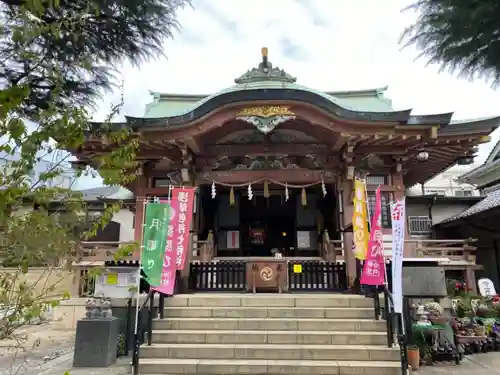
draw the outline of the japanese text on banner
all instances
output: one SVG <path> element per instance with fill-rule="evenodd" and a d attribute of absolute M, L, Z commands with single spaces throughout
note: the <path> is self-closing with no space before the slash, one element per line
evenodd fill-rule
<path fill-rule="evenodd" d="M 172 192 L 172 200 L 178 202 L 179 212 L 177 219 L 174 221 L 175 225 L 175 238 L 176 242 L 175 246 L 176 252 L 176 265 L 179 270 L 184 269 L 187 253 L 189 249 L 190 229 L 193 213 L 193 206 L 194 202 L 195 188 L 174 188 Z"/>
<path fill-rule="evenodd" d="M 176 257 L 174 251 L 174 244 L 176 243 L 175 236 L 175 223 L 177 219 L 179 210 L 177 200 L 173 201 L 161 201 L 164 203 L 169 203 L 171 207 L 171 212 L 170 219 L 167 226 L 167 234 L 164 259 L 161 277 L 161 282 L 158 287 L 152 288 L 156 291 L 168 295 L 173 295 L 176 279 L 176 265 L 174 260 Z"/>
<path fill-rule="evenodd" d="M 405 197 L 391 204 L 392 234 L 392 289 L 394 301 L 394 309 L 396 313 L 402 313 L 403 296 L 402 283 L 402 274 L 404 250 L 405 230 L 405 223 L 406 219 L 405 210 Z"/>
<path fill-rule="evenodd" d="M 381 225 L 381 205 L 380 186 L 376 191 L 376 198 L 375 211 L 372 220 L 370 238 L 368 244 L 368 251 L 361 278 L 361 284 L 376 286 L 384 284 L 385 276 L 385 269 L 384 271 L 385 264 L 383 250 L 383 235 Z"/>
<path fill-rule="evenodd" d="M 163 203 L 149 203 L 145 205 L 145 214 L 143 238 L 143 246 L 141 258 L 141 264 L 146 279 L 151 286 L 159 286 L 162 272 L 166 243 L 166 239 L 168 227 L 168 223 L 170 219 L 170 205 Z"/>
<path fill-rule="evenodd" d="M 354 245 L 353 249 L 355 258 L 363 261 L 366 257 L 368 246 L 368 242 L 369 236 L 367 214 L 366 191 L 366 182 L 355 178 L 354 185 L 353 214 L 352 222 L 353 226 L 353 241 Z"/>

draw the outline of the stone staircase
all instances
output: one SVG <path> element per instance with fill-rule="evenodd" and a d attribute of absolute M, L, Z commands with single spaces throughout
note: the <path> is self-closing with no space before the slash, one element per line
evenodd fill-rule
<path fill-rule="evenodd" d="M 280 374 L 367 375 L 401 375 L 401 367 L 398 348 L 388 348 L 384 320 L 374 320 L 373 300 L 362 296 L 351 295 L 305 294 L 258 294 L 254 295 L 234 294 L 196 294 L 192 295 L 179 295 L 165 300 L 165 316 L 163 320 L 156 319 L 153 324 L 153 344 L 141 346 L 139 369 L 139 374 Z"/>

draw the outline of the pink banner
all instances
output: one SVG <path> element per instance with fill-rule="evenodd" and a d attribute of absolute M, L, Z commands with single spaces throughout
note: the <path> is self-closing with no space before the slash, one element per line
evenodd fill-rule
<path fill-rule="evenodd" d="M 172 199 L 174 202 L 178 202 L 178 214 L 176 219 L 174 222 L 174 237 L 175 241 L 173 245 L 176 252 L 176 261 L 177 269 L 180 270 L 184 269 L 187 252 L 189 250 L 190 230 L 193 213 L 193 208 L 195 192 L 195 188 L 188 187 L 186 188 L 174 188 L 172 191 Z"/>
<path fill-rule="evenodd" d="M 178 218 L 179 208 L 179 204 L 178 200 L 166 201 L 168 200 L 164 200 L 160 203 L 171 203 L 171 215 L 168 226 L 166 246 L 160 286 L 151 289 L 155 291 L 168 295 L 173 295 L 176 281 L 176 254 L 174 251 L 176 240 L 176 236 L 175 225 Z"/>
<path fill-rule="evenodd" d="M 369 285 L 376 286 L 384 284 L 385 274 L 385 269 L 384 271 L 385 264 L 383 250 L 383 235 L 381 225 L 381 203 L 380 186 L 376 191 L 376 200 L 375 209 L 372 217 L 368 247 L 368 253 L 365 261 L 360 283 L 364 285 Z"/>

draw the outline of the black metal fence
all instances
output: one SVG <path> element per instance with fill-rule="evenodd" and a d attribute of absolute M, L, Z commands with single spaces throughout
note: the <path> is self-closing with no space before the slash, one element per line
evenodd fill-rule
<path fill-rule="evenodd" d="M 189 285 L 190 290 L 199 292 L 208 291 L 242 291 L 246 290 L 246 261 L 219 261 L 217 262 L 206 262 L 194 264 L 191 264 L 190 268 Z"/>
<path fill-rule="evenodd" d="M 288 263 L 288 287 L 289 291 L 344 291 L 348 289 L 347 276 L 345 264 L 339 263 L 329 263 L 317 261 L 294 261 Z"/>

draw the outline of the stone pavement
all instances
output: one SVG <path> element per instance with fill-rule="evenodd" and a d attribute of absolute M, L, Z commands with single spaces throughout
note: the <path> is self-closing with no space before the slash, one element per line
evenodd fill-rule
<path fill-rule="evenodd" d="M 458 366 L 451 364 L 441 364 L 433 366 L 422 367 L 418 372 L 414 372 L 415 375 L 491 375 L 500 374 L 500 353 L 496 352 L 474 355 L 467 358 Z M 72 353 L 67 354 L 47 363 L 43 364 L 37 372 L 29 372 L 29 375 L 63 375 L 66 371 L 73 375 L 123 375 L 131 373 L 131 358 L 119 358 L 116 364 L 108 368 L 72 368 Z"/>
<path fill-rule="evenodd" d="M 491 352 L 491 353 L 471 355 L 465 358 L 460 365 L 450 364 L 440 364 L 433 366 L 427 366 L 423 367 L 417 372 L 413 372 L 413 374 L 422 375 L 472 375 L 470 374 L 479 375 L 491 375 L 500 374 L 500 352 Z"/>
<path fill-rule="evenodd" d="M 64 375 L 65 372 L 69 372 L 72 375 L 118 375 L 131 374 L 131 357 L 124 357 L 118 358 L 115 364 L 107 368 L 72 368 L 73 360 L 73 353 L 69 353 L 54 360 L 41 365 L 38 371 L 34 372 L 27 372 L 22 375 Z"/>

